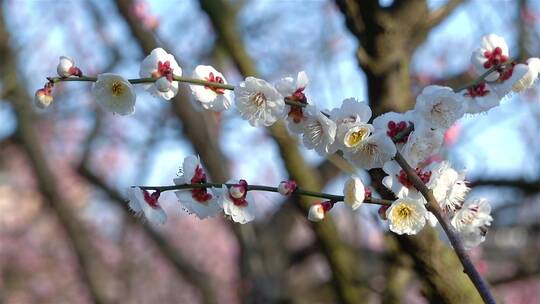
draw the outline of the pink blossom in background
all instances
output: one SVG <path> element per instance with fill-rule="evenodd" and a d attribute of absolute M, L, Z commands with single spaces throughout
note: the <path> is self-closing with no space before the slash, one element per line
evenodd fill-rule
<path fill-rule="evenodd" d="M 444 145 L 448 147 L 451 146 L 456 143 L 459 139 L 461 132 L 462 127 L 460 123 L 455 123 L 445 132 L 444 137 Z"/>

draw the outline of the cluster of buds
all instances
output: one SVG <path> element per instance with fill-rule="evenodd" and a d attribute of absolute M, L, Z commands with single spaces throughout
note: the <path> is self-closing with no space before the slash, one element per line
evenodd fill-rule
<path fill-rule="evenodd" d="M 59 62 L 57 66 L 57 73 L 59 77 L 65 78 L 73 76 L 78 77 L 82 77 L 83 75 L 82 71 L 77 67 L 76 67 L 74 62 L 71 58 L 64 56 L 59 57 Z M 54 85 L 54 81 L 49 78 L 49 80 L 42 89 L 39 89 L 35 92 L 34 103 L 37 107 L 42 108 L 42 109 L 47 107 L 53 102 L 52 91 Z"/>

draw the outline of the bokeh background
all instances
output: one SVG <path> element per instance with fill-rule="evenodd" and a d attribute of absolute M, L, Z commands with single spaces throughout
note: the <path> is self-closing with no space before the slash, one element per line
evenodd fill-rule
<path fill-rule="evenodd" d="M 332 216 L 319 224 L 308 223 L 305 216 L 312 199 L 283 199 L 275 194 L 256 194 L 262 211 L 256 223 L 240 226 L 221 218 L 201 221 L 183 211 L 172 193 L 163 194 L 161 201 L 170 216 L 166 225 L 154 228 L 134 217 L 127 209 L 125 191 L 129 185 L 170 185 L 186 155 L 199 154 L 214 182 L 243 178 L 254 184 L 274 185 L 290 176 L 306 188 L 340 194 L 343 181 L 353 172 L 377 189 L 381 172 L 349 171 L 335 155 L 330 161 L 306 150 L 280 124 L 268 129 L 251 127 L 232 110 L 219 114 L 196 110 L 187 85 L 170 103 L 152 97 L 139 86 L 136 114 L 125 117 L 105 112 L 96 105 L 88 83 L 61 83 L 54 88 L 54 104 L 43 111 L 32 106 L 33 95 L 55 71 L 59 55 L 71 56 L 87 76 L 109 71 L 136 78 L 141 60 L 155 47 L 162 47 L 175 55 L 186 76 L 199 64 L 211 64 L 223 72 L 230 83 L 238 83 L 244 76 L 257 75 L 271 81 L 305 70 L 312 81 L 307 90 L 308 99 L 322 108 L 338 107 L 345 97 L 369 101 L 376 115 L 389 110 L 404 111 L 412 107 L 415 95 L 427 84 L 463 85 L 475 77 L 469 59 L 481 36 L 494 32 L 507 39 L 512 59 L 521 60 L 540 54 L 540 1 L 433 0 L 386 1 L 203 0 L 137 1 L 129 0 L 41 1 L 1 0 L 0 49 L 0 303 L 477 303 L 481 302 L 451 249 L 436 229 L 427 228 L 417 237 L 400 237 L 388 233 L 386 223 L 378 218 L 376 206 L 365 206 L 355 214 L 338 205 L 331 212 Z M 537 87 L 510 97 L 486 114 L 464 117 L 447 132 L 441 158 L 448 158 L 458 169 L 466 169 L 473 196 L 486 196 L 492 201 L 494 221 L 484 244 L 470 252 L 479 271 L 489 281 L 499 301 L 506 303 L 536 303 L 540 302 L 539 207 L 540 177 L 540 102 Z"/>

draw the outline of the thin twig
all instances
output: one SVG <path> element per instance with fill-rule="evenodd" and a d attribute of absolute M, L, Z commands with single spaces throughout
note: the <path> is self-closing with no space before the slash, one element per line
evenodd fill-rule
<path fill-rule="evenodd" d="M 194 189 L 203 188 L 220 188 L 224 185 L 229 188 L 236 185 L 234 184 L 208 183 L 200 183 L 196 184 L 186 184 L 166 186 L 137 186 L 144 190 L 152 190 L 162 192 L 176 190 Z M 344 196 L 339 195 L 335 195 L 313 191 L 305 190 L 298 188 L 292 194 L 301 195 L 322 198 L 337 202 L 344 201 Z M 248 191 L 259 191 L 274 192 L 278 193 L 277 187 L 273 187 L 260 185 L 248 185 L 247 188 Z M 394 201 L 382 199 L 376 198 L 365 198 L 364 203 L 389 206 Z"/>

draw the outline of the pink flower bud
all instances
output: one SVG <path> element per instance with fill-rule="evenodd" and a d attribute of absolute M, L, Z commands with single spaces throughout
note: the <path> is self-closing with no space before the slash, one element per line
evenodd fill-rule
<path fill-rule="evenodd" d="M 71 58 L 64 56 L 59 57 L 59 62 L 57 68 L 57 72 L 60 77 L 68 77 L 72 75 L 71 70 L 74 66 L 74 62 Z"/>
<path fill-rule="evenodd" d="M 284 196 L 287 196 L 291 194 L 297 189 L 297 185 L 295 181 L 291 180 L 287 180 L 287 181 L 281 181 L 277 188 L 279 193 Z"/>
<path fill-rule="evenodd" d="M 34 99 L 34 102 L 36 106 L 43 109 L 47 107 L 52 103 L 53 99 L 53 98 L 48 92 L 46 89 L 40 89 L 36 91 Z"/>

